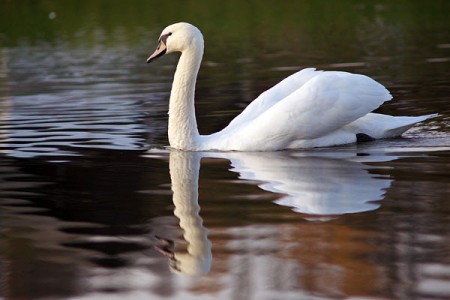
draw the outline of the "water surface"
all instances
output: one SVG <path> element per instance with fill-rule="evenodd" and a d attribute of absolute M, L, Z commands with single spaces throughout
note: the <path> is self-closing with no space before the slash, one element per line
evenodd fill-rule
<path fill-rule="evenodd" d="M 449 208 L 450 140 L 449 125 L 450 77 L 450 43 L 449 2 L 440 1 L 359 2 L 302 1 L 295 4 L 229 1 L 219 5 L 211 1 L 183 1 L 182 7 L 151 1 L 114 2 L 97 0 L 88 2 L 6 1 L 0 4 L 0 235 L 0 298 L 11 299 L 449 299 L 450 295 L 450 212 Z M 360 72 L 381 81 L 392 93 L 395 99 L 377 111 L 397 115 L 418 115 L 439 112 L 439 117 L 419 125 L 398 139 L 332 148 L 264 153 L 188 153 L 167 149 L 167 103 L 177 56 L 168 56 L 150 65 L 144 64 L 164 26 L 180 19 L 197 24 L 206 36 L 206 53 L 198 81 L 196 108 L 200 132 L 209 133 L 221 129 L 257 95 L 291 73 L 303 67 Z"/>

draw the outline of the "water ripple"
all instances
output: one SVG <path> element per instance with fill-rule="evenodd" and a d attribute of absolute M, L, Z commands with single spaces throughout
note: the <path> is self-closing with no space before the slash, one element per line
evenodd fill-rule
<path fill-rule="evenodd" d="M 167 96 L 167 83 L 150 83 L 136 81 L 129 69 L 113 67 L 99 69 L 91 62 L 92 58 L 84 57 L 78 53 L 62 56 L 62 50 L 47 56 L 41 54 L 46 52 L 44 48 L 32 54 L 31 59 L 17 49 L 3 52 L 10 60 L 9 69 L 4 65 L 2 72 L 7 80 L 5 91 L 13 90 L 0 98 L 0 151 L 14 157 L 29 157 L 50 155 L 63 156 L 83 155 L 79 152 L 84 148 L 126 150 L 139 150 L 145 147 L 149 129 L 146 123 L 153 111 L 159 113 L 166 108 L 154 101 Z M 152 131 L 164 127 L 157 118 L 152 118 Z M 106 53 L 107 59 L 114 59 L 115 55 Z"/>

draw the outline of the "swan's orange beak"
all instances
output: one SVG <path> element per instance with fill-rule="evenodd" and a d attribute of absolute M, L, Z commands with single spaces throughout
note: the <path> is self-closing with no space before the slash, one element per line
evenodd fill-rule
<path fill-rule="evenodd" d="M 167 50 L 167 48 L 163 40 L 160 39 L 159 42 L 158 46 L 154 53 L 148 57 L 150 58 L 147 59 L 147 63 L 149 63 L 153 60 L 165 54 Z"/>
<path fill-rule="evenodd" d="M 163 55 L 167 52 L 167 43 L 168 39 L 172 34 L 172 32 L 170 32 L 160 36 L 158 46 L 154 53 L 147 59 L 147 63 L 148 63 L 157 58 Z"/>

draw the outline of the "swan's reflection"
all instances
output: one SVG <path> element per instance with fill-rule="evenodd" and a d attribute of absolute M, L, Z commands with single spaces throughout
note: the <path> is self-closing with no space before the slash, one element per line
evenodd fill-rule
<path fill-rule="evenodd" d="M 311 215 L 323 216 L 362 212 L 377 209 L 379 204 L 372 202 L 384 199 L 385 190 L 391 185 L 391 180 L 369 172 L 370 167 L 360 161 L 369 162 L 390 160 L 396 158 L 384 156 L 358 156 L 354 153 L 334 153 L 318 152 L 311 156 L 301 152 L 228 153 L 196 152 L 188 152 L 176 150 L 170 150 L 170 171 L 175 209 L 174 213 L 180 219 L 180 226 L 184 231 L 184 238 L 188 244 L 187 251 L 182 252 L 170 248 L 174 246 L 172 242 L 160 240 L 161 244 L 158 249 L 170 258 L 172 270 L 191 275 L 201 275 L 209 272 L 212 258 L 211 245 L 207 237 L 207 232 L 199 215 L 200 208 L 198 201 L 198 183 L 201 157 L 229 159 L 232 166 L 231 170 L 240 174 L 240 178 L 244 179 L 261 181 L 260 187 L 265 190 L 285 195 L 276 201 L 277 204 L 292 207 L 294 211 Z"/>
<path fill-rule="evenodd" d="M 198 184 L 201 154 L 197 152 L 186 152 L 174 150 L 170 154 L 170 161 L 169 165 L 173 196 L 173 202 L 175 206 L 174 213 L 176 217 L 180 219 L 180 226 L 184 232 L 184 238 L 188 244 L 186 253 L 172 249 L 173 242 L 165 240 L 162 241 L 162 246 L 159 246 L 159 250 L 169 257 L 171 269 L 175 272 L 178 272 L 190 275 L 202 275 L 208 273 L 210 269 L 212 257 L 211 250 L 211 244 L 207 237 L 207 231 L 203 225 L 203 221 L 199 215 L 200 208 L 198 202 Z"/>
<path fill-rule="evenodd" d="M 273 152 L 271 153 L 230 153 L 226 155 L 231 162 L 233 167 L 232 171 L 238 172 L 242 179 L 258 180 L 264 182 L 258 186 L 265 190 L 285 195 L 274 202 L 280 205 L 292 207 L 295 212 L 313 215 L 337 215 L 361 212 L 377 209 L 380 205 L 372 201 L 382 200 L 386 189 L 390 187 L 391 180 L 368 172 L 369 166 L 361 163 L 362 157 L 337 152 L 333 153 L 318 152 L 309 157 L 305 152 Z M 394 158 L 365 156 L 365 161 L 378 161 Z"/>

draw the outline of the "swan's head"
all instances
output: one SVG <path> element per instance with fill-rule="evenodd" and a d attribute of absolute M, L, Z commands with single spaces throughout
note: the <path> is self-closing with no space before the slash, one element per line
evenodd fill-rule
<path fill-rule="evenodd" d="M 170 25 L 163 30 L 159 38 L 157 48 L 153 54 L 147 59 L 147 63 L 167 53 L 176 52 L 181 52 L 192 49 L 192 50 L 203 53 L 203 49 L 204 45 L 203 37 L 199 29 L 192 25 L 188 23 L 180 22 L 182 23 L 178 23 Z"/>

